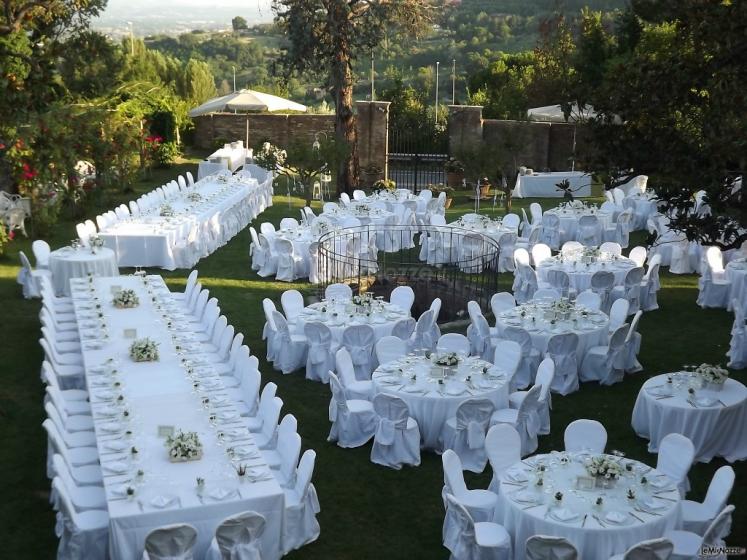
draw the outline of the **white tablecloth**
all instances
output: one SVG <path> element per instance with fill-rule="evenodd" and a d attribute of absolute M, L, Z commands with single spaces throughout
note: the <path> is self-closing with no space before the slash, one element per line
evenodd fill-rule
<path fill-rule="evenodd" d="M 247 156 L 251 157 L 251 150 L 248 150 L 241 145 L 232 148 L 229 144 L 219 149 L 209 156 L 206 161 L 200 163 L 198 169 L 198 180 L 223 169 L 229 169 L 234 172 L 244 165 Z M 220 158 L 221 162 L 211 161 L 216 158 Z"/>
<path fill-rule="evenodd" d="M 225 407 L 206 410 L 201 403 L 202 396 L 210 396 L 212 402 L 217 402 L 223 385 L 210 371 L 210 365 L 201 362 L 199 354 L 179 354 L 171 336 L 189 337 L 187 322 L 179 318 L 161 277 L 150 277 L 147 283 L 138 277 L 96 278 L 92 294 L 86 280 L 73 282 L 75 312 L 79 323 L 88 388 L 91 396 L 98 450 L 102 458 L 110 524 L 109 552 L 111 558 L 126 560 L 141 558 L 146 534 L 156 527 L 174 523 L 189 523 L 199 531 L 194 557 L 203 558 L 216 528 L 226 516 L 253 509 L 265 516 L 267 523 L 261 544 L 263 558 L 278 559 L 281 555 L 279 548 L 284 507 L 284 493 L 270 472 L 230 398 L 225 396 Z M 158 426 L 172 426 L 178 429 L 197 432 L 203 445 L 203 457 L 196 462 L 169 463 L 163 439 L 158 436 Z M 148 337 L 158 343 L 159 358 L 157 362 L 133 362 L 128 351 L 132 339 L 125 338 L 124 329 L 136 329 L 136 338 Z M 230 447 L 243 450 L 251 457 L 246 460 L 261 481 L 238 482 L 233 462 L 226 451 Z M 110 303 L 116 286 L 135 289 L 141 302 L 134 309 L 117 309 Z M 201 386 L 196 391 L 186 369 L 185 359 L 190 359 Z M 160 496 L 178 498 L 174 503 L 162 509 L 154 506 L 152 500 Z M 136 487 L 135 500 L 129 500 L 116 493 L 126 486 Z M 196 491 L 196 477 L 206 479 L 205 493 L 201 499 Z M 209 417 L 211 412 L 234 417 L 219 420 L 212 428 Z M 219 501 L 213 497 L 219 490 L 231 490 L 233 494 Z M 124 462 L 123 474 L 112 474 L 107 468 Z M 110 447 L 122 442 L 127 445 L 122 453 L 113 453 Z M 137 459 L 132 461 L 129 449 L 134 446 L 139 451 Z M 225 433 L 226 442 L 217 441 L 220 429 Z M 137 469 L 145 472 L 141 481 L 137 477 Z M 122 404 L 118 404 L 117 393 L 123 396 Z M 100 339 L 103 332 L 109 337 Z"/>
<path fill-rule="evenodd" d="M 407 318 L 411 315 L 392 303 L 380 302 L 383 307 L 382 311 L 374 310 L 370 318 L 358 312 L 352 303 L 340 302 L 335 303 L 329 302 L 318 302 L 310 305 L 304 310 L 295 322 L 290 324 L 301 334 L 307 322 L 322 322 L 330 329 L 335 343 L 341 343 L 344 330 L 349 326 L 366 324 L 372 327 L 377 341 L 382 337 L 391 335 L 392 330 L 397 321 Z"/>
<path fill-rule="evenodd" d="M 567 538 L 577 549 L 579 559 L 607 559 L 616 554 L 622 554 L 631 546 L 643 540 L 659 538 L 667 531 L 679 527 L 681 516 L 680 496 L 677 489 L 667 477 L 636 461 L 622 460 L 623 464 L 631 463 L 634 470 L 625 473 L 624 477 L 617 481 L 614 488 L 583 490 L 576 487 L 577 476 L 586 476 L 583 455 L 553 453 L 549 455 L 541 455 L 516 463 L 502 475 L 499 496 L 499 521 L 512 536 L 514 560 L 525 559 L 525 541 L 531 536 L 540 534 Z M 546 468 L 542 474 L 543 486 L 537 487 L 538 469 L 541 463 Z M 634 489 L 636 501 L 631 501 L 625 496 L 629 487 Z M 623 523 L 615 523 L 612 511 L 622 515 Z M 553 496 L 559 491 L 563 494 L 561 503 L 557 504 Z M 594 505 L 600 495 L 603 500 L 601 507 Z M 562 465 L 560 459 L 565 455 L 570 461 Z M 644 486 L 640 483 L 643 475 L 648 480 Z M 652 494 L 668 488 L 657 497 Z M 646 509 L 655 513 L 647 513 L 635 508 Z"/>
<path fill-rule="evenodd" d="M 626 199 L 633 201 L 635 205 L 634 210 L 635 219 L 633 224 L 636 229 L 646 229 L 648 219 L 656 214 L 658 210 L 657 206 L 658 200 L 654 193 L 636 193 L 626 196 Z"/>
<path fill-rule="evenodd" d="M 704 388 L 695 388 L 694 397 L 687 392 L 692 379 L 689 374 L 674 374 L 672 384 L 667 383 L 667 373 L 648 379 L 639 392 L 632 416 L 632 426 L 639 436 L 649 439 L 649 451 L 653 453 L 658 451 L 660 441 L 669 433 L 680 433 L 690 438 L 695 447 L 697 461 L 708 462 L 715 456 L 725 457 L 729 462 L 747 459 L 747 387 L 735 380 L 728 379 L 720 392 Z M 693 387 L 699 387 L 698 380 L 693 380 Z"/>
<path fill-rule="evenodd" d="M 70 247 L 64 247 L 54 251 L 50 254 L 49 263 L 55 293 L 59 296 L 70 296 L 70 279 L 86 277 L 90 274 L 96 276 L 119 276 L 115 252 L 105 247 L 99 248 L 93 253 L 90 248 L 82 248 L 74 249 Z"/>
<path fill-rule="evenodd" d="M 530 302 L 499 313 L 496 322 L 498 333 L 502 334 L 505 328 L 512 326 L 522 327 L 529 332 L 534 347 L 542 354 L 546 351 L 549 340 L 554 335 L 572 332 L 576 333 L 580 339 L 577 349 L 577 358 L 579 367 L 588 349 L 594 346 L 607 344 L 609 336 L 609 319 L 604 313 L 585 310 L 575 305 L 573 314 L 586 312 L 588 318 L 584 319 L 579 316 L 575 319 L 565 320 L 557 320 L 555 325 L 550 324 L 550 319 L 543 318 L 548 306 Z M 525 317 L 520 316 L 523 310 Z"/>
<path fill-rule="evenodd" d="M 534 197 L 555 197 L 562 198 L 564 194 L 556 185 L 560 182 L 567 179 L 573 191 L 573 197 L 587 197 L 591 196 L 591 187 L 592 177 L 584 172 L 552 172 L 548 173 L 535 173 L 532 175 L 518 175 L 512 196 L 519 198 Z"/>
<path fill-rule="evenodd" d="M 246 179 L 235 176 L 227 179 L 211 177 L 197 183 L 195 187 L 164 201 L 173 211 L 173 216 L 160 216 L 160 205 L 153 208 L 136 217 L 116 222 L 99 233 L 106 246 L 115 251 L 119 266 L 161 267 L 171 271 L 177 268 L 192 268 L 198 261 L 226 243 L 255 217 L 253 210 L 259 194 L 259 187 L 255 179 Z M 203 198 L 197 202 L 188 198 L 190 193 L 197 193 Z M 194 234 L 195 247 L 189 247 L 190 234 Z"/>
<path fill-rule="evenodd" d="M 537 266 L 538 279 L 546 283 L 550 270 L 561 270 L 567 273 L 570 279 L 570 287 L 579 293 L 590 288 L 592 275 L 599 271 L 608 271 L 614 273 L 616 286 L 624 286 L 625 278 L 630 269 L 636 266 L 635 262 L 627 258 L 612 258 L 604 255 L 587 264 L 582 262 L 578 259 L 557 256 L 546 259 Z"/>
<path fill-rule="evenodd" d="M 492 364 L 473 357 L 468 358 L 459 365 L 455 374 L 450 374 L 442 385 L 437 380 L 443 380 L 442 369 L 434 366 L 422 356 L 409 355 L 401 359 L 377 368 L 372 377 L 375 392 L 391 394 L 402 398 L 409 406 L 410 414 L 419 424 L 422 445 L 428 449 L 437 449 L 440 436 L 445 422 L 456 414 L 457 409 L 462 402 L 471 398 L 485 398 L 493 402 L 496 409 L 508 408 L 508 385 L 504 376 L 493 378 L 482 373 L 484 369 L 490 371 Z M 470 380 L 466 381 L 468 375 Z"/>
<path fill-rule="evenodd" d="M 597 217 L 601 228 L 600 237 L 603 238 L 605 229 L 611 226 L 613 216 L 608 213 L 597 210 L 585 209 L 566 209 L 554 208 L 546 211 L 545 213 L 554 214 L 558 216 L 560 223 L 560 235 L 559 240 L 561 244 L 567 241 L 578 241 L 578 221 L 582 216 L 593 215 Z"/>
<path fill-rule="evenodd" d="M 295 255 L 303 258 L 304 262 L 305 277 L 310 269 L 311 258 L 309 252 L 309 248 L 311 244 L 319 239 L 319 236 L 314 236 L 310 227 L 301 225 L 298 229 L 290 231 L 281 230 L 265 235 L 273 253 L 277 253 L 276 244 L 277 240 L 286 240 L 291 242 L 293 246 L 293 250 Z"/>

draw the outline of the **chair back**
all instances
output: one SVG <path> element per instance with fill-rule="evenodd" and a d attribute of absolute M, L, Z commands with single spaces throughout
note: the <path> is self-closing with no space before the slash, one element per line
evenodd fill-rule
<path fill-rule="evenodd" d="M 259 540 L 264 532 L 266 524 L 265 517 L 255 511 L 247 511 L 226 518 L 216 529 L 215 537 L 223 560 L 232 560 L 242 558 L 260 558 L 259 549 Z"/>
<path fill-rule="evenodd" d="M 532 218 L 532 225 L 536 226 L 543 222 L 542 221 L 543 215 L 541 205 L 538 203 L 535 202 L 531 203 L 529 208 L 530 210 L 530 214 Z"/>
<path fill-rule="evenodd" d="M 711 273 L 716 274 L 724 272 L 723 259 L 720 247 L 712 246 L 706 249 L 706 261 L 711 272 Z"/>
<path fill-rule="evenodd" d="M 49 262 L 49 256 L 51 252 L 50 246 L 46 241 L 42 240 L 35 240 L 32 244 L 32 251 L 34 255 L 36 263 L 36 268 L 42 267 L 46 267 Z"/>
<path fill-rule="evenodd" d="M 514 250 L 514 254 L 513 255 L 515 264 L 530 265 L 530 256 L 528 250 L 521 247 Z"/>
<path fill-rule="evenodd" d="M 703 503 L 708 512 L 711 517 L 715 517 L 726 505 L 734 485 L 735 477 L 735 472 L 731 466 L 726 465 L 719 468 L 713 476 Z"/>
<path fill-rule="evenodd" d="M 670 558 L 673 552 L 674 546 L 672 542 L 664 538 L 660 538 L 643 541 L 634 545 L 627 550 L 621 560 L 666 560 Z"/>
<path fill-rule="evenodd" d="M 582 243 L 575 241 L 566 241 L 561 248 L 561 252 L 564 256 L 567 255 L 583 251 L 584 247 Z"/>
<path fill-rule="evenodd" d="M 619 243 L 615 242 L 609 242 L 609 241 L 601 244 L 599 248 L 600 252 L 618 256 L 621 256 L 622 252 L 622 248 Z"/>
<path fill-rule="evenodd" d="M 392 331 L 392 335 L 397 337 L 404 341 L 409 339 L 413 333 L 415 329 L 416 325 L 416 319 L 410 317 L 406 319 L 401 319 L 396 322 L 393 327 Z"/>
<path fill-rule="evenodd" d="M 508 424 L 496 424 L 489 429 L 485 439 L 485 447 L 487 456 L 494 474 L 499 476 L 507 469 L 521 460 L 521 437 L 514 427 Z"/>
<path fill-rule="evenodd" d="M 547 245 L 543 243 L 538 243 L 533 246 L 531 250 L 532 256 L 532 260 L 535 266 L 538 266 L 542 261 L 551 257 L 552 255 L 551 248 Z"/>
<path fill-rule="evenodd" d="M 150 560 L 193 560 L 193 549 L 197 539 L 197 531 L 193 526 L 186 524 L 175 524 L 158 528 L 153 530 L 146 536 L 145 543 L 145 551 Z"/>
<path fill-rule="evenodd" d="M 629 253 L 628 258 L 634 261 L 637 266 L 642 267 L 645 263 L 647 256 L 647 248 L 640 246 L 635 246 Z"/>
<path fill-rule="evenodd" d="M 373 400 L 373 407 L 380 420 L 381 425 L 383 420 L 384 426 L 379 427 L 384 429 L 379 431 L 387 432 L 387 428 L 402 430 L 406 429 L 409 416 L 409 409 L 407 403 L 399 397 L 383 393 L 378 393 Z M 386 439 L 390 438 L 386 438 L 382 443 L 387 444 Z M 393 436 L 393 433 L 388 434 Z"/>
<path fill-rule="evenodd" d="M 623 325 L 626 321 L 630 304 L 627 299 L 621 298 L 616 300 L 615 300 L 611 307 L 609 315 L 610 321 L 610 328 L 615 329 Z"/>
<path fill-rule="evenodd" d="M 295 230 L 299 228 L 299 221 L 294 218 L 290 217 L 286 217 L 281 219 L 280 224 L 280 229 Z"/>
<path fill-rule="evenodd" d="M 351 325 L 344 329 L 342 337 L 342 346 L 349 351 L 352 361 L 355 366 L 361 366 L 369 364 L 376 338 L 373 328 L 369 325 Z"/>
<path fill-rule="evenodd" d="M 405 341 L 396 336 L 385 336 L 376 342 L 375 351 L 378 363 L 383 365 L 405 356 L 407 353 L 407 347 Z"/>
<path fill-rule="evenodd" d="M 446 449 L 442 455 L 442 464 L 444 472 L 444 480 L 447 492 L 453 493 L 457 496 L 462 496 L 468 491 L 464 479 L 462 463 L 458 455 L 451 449 Z"/>
<path fill-rule="evenodd" d="M 351 289 L 348 285 L 340 283 L 334 283 L 326 287 L 325 292 L 325 299 L 329 300 L 333 299 L 343 301 L 352 299 L 353 294 Z"/>
<path fill-rule="evenodd" d="M 281 305 L 286 318 L 290 322 L 295 322 L 304 308 L 304 300 L 302 294 L 296 290 L 285 290 L 281 296 Z"/>
<path fill-rule="evenodd" d="M 324 323 L 318 322 L 309 322 L 304 324 L 304 333 L 308 342 L 308 360 L 314 365 L 326 362 L 330 354 L 332 341 L 332 334 L 329 328 Z"/>
<path fill-rule="evenodd" d="M 516 302 L 514 296 L 509 292 L 500 292 L 492 295 L 490 303 L 493 314 L 496 317 L 503 311 L 510 309 L 516 306 Z"/>
<path fill-rule="evenodd" d="M 735 506 L 729 504 L 719 513 L 711 524 L 706 530 L 703 536 L 703 546 L 717 546 L 722 544 L 725 537 L 730 534 L 732 523 L 732 516 Z"/>
<path fill-rule="evenodd" d="M 576 304 L 587 308 L 588 309 L 598 311 L 601 306 L 601 300 L 600 296 L 591 290 L 585 290 L 579 294 L 576 298 Z"/>
<path fill-rule="evenodd" d="M 545 402 L 554 378 L 555 372 L 555 364 L 551 358 L 544 358 L 538 367 L 534 384 L 536 385 L 540 385 L 542 389 L 538 398 L 539 402 Z"/>
<path fill-rule="evenodd" d="M 571 452 L 590 451 L 597 454 L 603 453 L 606 446 L 608 436 L 606 430 L 602 424 L 596 420 L 586 419 L 579 419 L 570 423 L 566 428 L 564 435 L 565 450 Z"/>
<path fill-rule="evenodd" d="M 656 469 L 667 475 L 678 483 L 682 482 L 686 478 L 694 459 L 695 453 L 694 445 L 690 439 L 681 434 L 673 432 L 665 436 L 660 442 Z"/>
<path fill-rule="evenodd" d="M 525 546 L 525 556 L 526 560 L 578 560 L 578 551 L 571 542 L 562 537 L 542 535 L 533 535 L 527 539 Z"/>
<path fill-rule="evenodd" d="M 558 301 L 561 297 L 561 295 L 556 289 L 546 288 L 535 290 L 532 299 L 538 301 Z"/>
<path fill-rule="evenodd" d="M 464 354 L 469 355 L 470 351 L 470 343 L 466 336 L 458 333 L 448 333 L 441 336 L 438 341 L 436 347 L 437 352 L 453 352 L 459 354 Z"/>
<path fill-rule="evenodd" d="M 518 342 L 511 340 L 500 340 L 495 347 L 493 363 L 495 367 L 506 375 L 509 381 L 514 376 L 520 365 L 522 357 L 522 347 Z"/>
<path fill-rule="evenodd" d="M 390 303 L 394 304 L 409 313 L 413 304 L 415 299 L 415 294 L 411 287 L 407 286 L 398 286 L 390 293 Z"/>

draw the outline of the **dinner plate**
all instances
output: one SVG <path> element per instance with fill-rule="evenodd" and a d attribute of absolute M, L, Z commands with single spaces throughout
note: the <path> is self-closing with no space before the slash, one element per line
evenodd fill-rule
<path fill-rule="evenodd" d="M 607 523 L 617 525 L 626 525 L 631 522 L 632 519 L 631 516 L 627 513 L 616 511 L 609 511 L 604 517 L 604 521 Z"/>
<path fill-rule="evenodd" d="M 148 505 L 157 509 L 164 509 L 178 502 L 178 497 L 175 495 L 159 495 L 154 497 L 149 500 Z"/>
<path fill-rule="evenodd" d="M 561 507 L 552 508 L 548 513 L 548 516 L 558 521 L 565 522 L 571 522 L 577 520 L 580 516 L 580 514 L 572 511 L 567 508 Z"/>
<path fill-rule="evenodd" d="M 512 496 L 513 500 L 519 503 L 524 504 L 536 504 L 540 502 L 541 496 L 531 491 L 525 490 L 521 490 L 513 493 Z"/>

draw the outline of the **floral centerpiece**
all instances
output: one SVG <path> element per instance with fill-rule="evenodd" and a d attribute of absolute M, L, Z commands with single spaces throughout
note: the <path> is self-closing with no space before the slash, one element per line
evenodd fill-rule
<path fill-rule="evenodd" d="M 134 361 L 138 362 L 157 361 L 159 358 L 158 347 L 158 343 L 148 338 L 142 338 L 134 341 L 130 347 L 129 352 L 130 356 Z"/>
<path fill-rule="evenodd" d="M 394 180 L 388 179 L 379 179 L 373 184 L 373 188 L 375 192 L 380 193 L 384 193 L 388 194 L 396 192 L 396 184 Z"/>
<path fill-rule="evenodd" d="M 129 289 L 125 289 L 117 292 L 117 293 L 111 303 L 116 307 L 121 309 L 128 308 L 133 308 L 139 306 L 139 299 L 134 290 Z"/>
<path fill-rule="evenodd" d="M 201 202 L 203 199 L 202 195 L 196 192 L 192 192 L 187 195 L 187 199 L 192 202 Z"/>
<path fill-rule="evenodd" d="M 703 363 L 697 366 L 685 366 L 685 370 L 690 372 L 698 377 L 700 377 L 704 384 L 704 387 L 709 389 L 716 390 L 722 389 L 724 384 L 729 376 L 728 370 L 718 365 Z"/>
<path fill-rule="evenodd" d="M 365 293 L 353 296 L 352 300 L 353 304 L 361 308 L 370 308 L 374 300 L 373 296 L 370 292 L 365 292 Z"/>
<path fill-rule="evenodd" d="M 623 470 L 618 461 L 610 457 L 604 455 L 600 455 L 588 459 L 586 463 L 586 469 L 588 473 L 599 481 L 603 481 L 611 483 L 619 478 L 623 474 Z"/>
<path fill-rule="evenodd" d="M 459 365 L 459 356 L 454 352 L 448 352 L 444 353 L 437 353 L 432 356 L 432 360 L 435 365 L 442 367 L 453 367 Z"/>
<path fill-rule="evenodd" d="M 174 212 L 172 207 L 168 204 L 163 204 L 162 206 L 161 204 L 159 211 L 159 215 L 163 217 L 170 217 L 174 215 Z"/>
<path fill-rule="evenodd" d="M 96 250 L 104 247 L 104 240 L 98 235 L 93 235 L 89 237 L 89 245 L 93 254 Z"/>
<path fill-rule="evenodd" d="M 196 432 L 184 432 L 179 430 L 173 435 L 167 437 L 165 444 L 168 450 L 169 458 L 170 462 L 180 462 L 195 461 L 201 459 L 202 455 L 202 445 Z"/>

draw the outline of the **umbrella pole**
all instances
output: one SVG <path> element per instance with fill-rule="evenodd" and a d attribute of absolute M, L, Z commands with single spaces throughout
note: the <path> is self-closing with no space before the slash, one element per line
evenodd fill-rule
<path fill-rule="evenodd" d="M 249 121 L 248 116 L 247 114 L 246 121 L 246 135 L 245 150 L 249 150 Z"/>
<path fill-rule="evenodd" d="M 576 136 L 577 126 L 578 125 L 574 124 L 573 132 L 573 136 L 572 157 L 572 170 L 570 171 L 574 172 L 575 170 L 575 160 L 576 140 Z"/>

